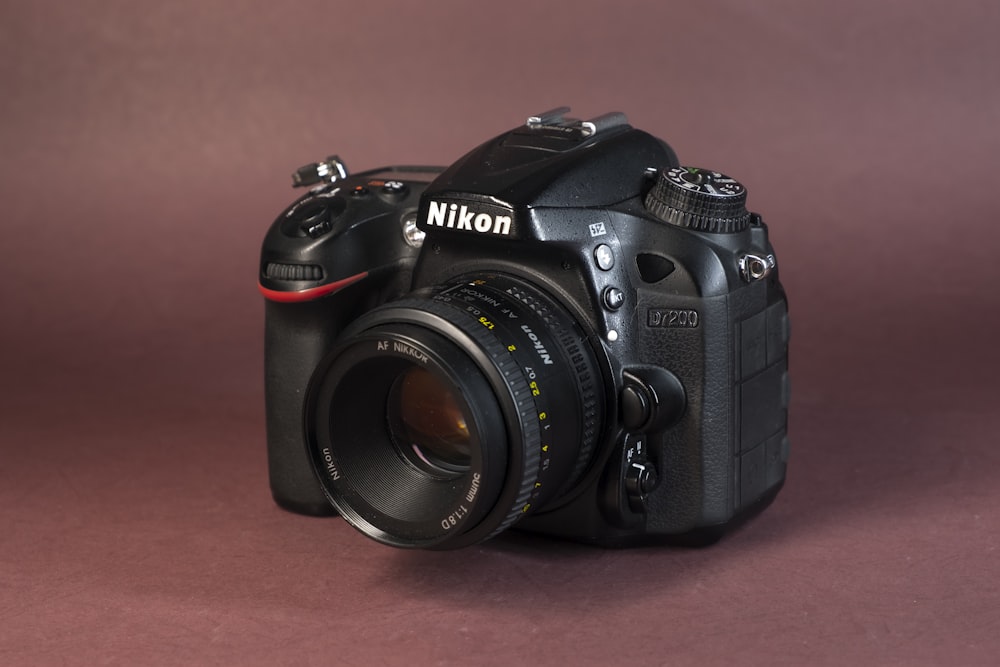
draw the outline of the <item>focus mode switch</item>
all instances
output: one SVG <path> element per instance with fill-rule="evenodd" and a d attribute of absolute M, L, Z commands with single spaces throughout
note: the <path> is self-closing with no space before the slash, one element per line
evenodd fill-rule
<path fill-rule="evenodd" d="M 657 487 L 659 480 L 656 470 L 648 455 L 645 435 L 641 433 L 625 433 L 622 437 L 618 456 L 612 465 L 607 469 L 603 485 L 604 510 L 608 519 L 622 528 L 636 527 L 643 524 L 647 510 L 646 502 L 648 497 Z"/>
<path fill-rule="evenodd" d="M 647 461 L 635 461 L 630 463 L 625 471 L 625 489 L 630 509 L 637 513 L 645 512 L 645 499 L 656 487 L 659 480 L 654 467 Z"/>

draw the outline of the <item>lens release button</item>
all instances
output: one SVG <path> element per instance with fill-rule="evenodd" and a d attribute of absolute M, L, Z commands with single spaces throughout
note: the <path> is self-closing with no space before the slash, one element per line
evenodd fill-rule
<path fill-rule="evenodd" d="M 630 430 L 642 430 L 648 432 L 659 432 L 674 425 L 683 415 L 686 409 L 686 393 L 683 386 L 675 375 L 665 369 L 656 367 L 635 367 L 623 372 L 624 386 L 620 396 L 623 425 Z"/>
<path fill-rule="evenodd" d="M 645 389 L 640 386 L 629 384 L 622 390 L 621 399 L 622 420 L 625 428 L 632 431 L 641 429 L 649 421 L 651 413 L 651 400 Z"/>

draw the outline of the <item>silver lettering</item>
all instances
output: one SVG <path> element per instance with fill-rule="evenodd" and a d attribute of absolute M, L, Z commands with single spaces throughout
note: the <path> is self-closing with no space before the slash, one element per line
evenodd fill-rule
<path fill-rule="evenodd" d="M 404 343 L 394 341 L 393 345 L 393 349 L 395 352 L 410 356 L 422 363 L 427 363 L 428 359 L 427 355 Z"/>
<path fill-rule="evenodd" d="M 464 287 L 459 290 L 461 293 L 477 299 L 495 307 L 499 307 L 503 304 L 498 300 L 488 296 L 481 292 L 468 287 Z"/>
<path fill-rule="evenodd" d="M 429 211 L 427 223 L 430 225 L 443 226 L 447 209 L 447 205 L 442 202 L 431 201 Z"/>
<path fill-rule="evenodd" d="M 480 483 L 480 474 L 476 472 L 473 476 L 470 489 L 465 497 L 468 502 L 473 502 L 478 492 Z"/>
<path fill-rule="evenodd" d="M 493 232 L 494 234 L 509 235 L 511 223 L 511 216 L 496 216 Z"/>
<path fill-rule="evenodd" d="M 461 205 L 436 201 L 430 201 L 426 222 L 428 226 L 445 227 L 465 231 L 473 231 L 481 233 L 491 233 L 497 235 L 511 235 L 512 216 L 506 215 L 494 215 L 484 212 L 477 212 L 466 205 Z"/>
<path fill-rule="evenodd" d="M 339 480 L 340 476 L 339 470 L 337 468 L 329 448 L 323 448 L 323 459 L 329 475 L 334 481 Z"/>
<path fill-rule="evenodd" d="M 458 220 L 457 229 L 467 230 L 472 231 L 472 220 L 474 213 L 468 210 L 467 206 L 463 205 L 460 210 Z"/>
<path fill-rule="evenodd" d="M 526 325 L 522 325 L 521 329 L 528 337 L 543 363 L 546 365 L 552 365 L 553 363 L 551 356 L 535 333 Z"/>
<path fill-rule="evenodd" d="M 494 223 L 492 216 L 485 213 L 481 213 L 475 217 L 475 227 L 476 231 L 483 233 L 490 231 Z"/>

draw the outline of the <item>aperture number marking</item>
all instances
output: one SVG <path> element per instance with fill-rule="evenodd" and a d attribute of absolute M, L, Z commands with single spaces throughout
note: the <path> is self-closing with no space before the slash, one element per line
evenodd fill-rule
<path fill-rule="evenodd" d="M 468 514 L 468 510 L 464 505 L 460 505 L 459 508 L 445 519 L 441 521 L 441 525 L 444 530 L 448 530 L 451 528 L 456 526 Z"/>

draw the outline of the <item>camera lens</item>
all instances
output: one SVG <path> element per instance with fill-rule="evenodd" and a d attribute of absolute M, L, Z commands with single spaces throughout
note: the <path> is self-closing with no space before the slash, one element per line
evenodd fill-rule
<path fill-rule="evenodd" d="M 417 464 L 432 472 L 454 473 L 467 471 L 471 462 L 471 445 L 468 421 L 452 390 L 446 385 L 442 378 L 421 367 L 414 366 L 401 374 L 393 384 L 390 390 L 386 413 L 390 435 L 396 445 L 407 456 L 414 456 Z"/>
<path fill-rule="evenodd" d="M 306 428 L 313 465 L 327 498 L 347 521 L 369 537 L 393 546 L 441 549 L 463 547 L 486 539 L 566 498 L 590 467 L 605 409 L 599 367 L 584 330 L 564 307 L 537 288 L 512 276 L 476 275 L 414 293 L 371 310 L 353 322 L 315 372 L 307 400 Z"/>

